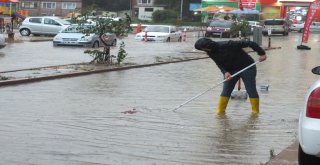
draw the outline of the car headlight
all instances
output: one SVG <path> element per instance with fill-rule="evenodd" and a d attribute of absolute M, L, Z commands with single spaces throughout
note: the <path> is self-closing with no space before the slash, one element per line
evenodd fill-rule
<path fill-rule="evenodd" d="M 79 40 L 84 41 L 90 41 L 94 38 L 91 36 L 84 36 Z"/>
<path fill-rule="evenodd" d="M 141 35 L 136 35 L 137 38 L 141 38 Z"/>
<path fill-rule="evenodd" d="M 61 37 L 57 37 L 57 36 L 52 39 L 54 40 L 62 40 L 62 38 Z"/>
<path fill-rule="evenodd" d="M 230 28 L 226 28 L 225 31 L 230 31 Z"/>

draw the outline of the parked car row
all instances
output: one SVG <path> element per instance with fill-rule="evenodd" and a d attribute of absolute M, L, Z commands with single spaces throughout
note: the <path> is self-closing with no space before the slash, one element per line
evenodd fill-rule
<path fill-rule="evenodd" d="M 281 34 L 285 36 L 289 34 L 290 29 L 289 27 L 289 23 L 284 19 L 267 19 L 265 20 L 260 22 L 256 21 L 248 21 L 249 25 L 248 29 L 247 30 L 247 34 L 251 35 L 255 27 L 256 28 L 262 28 L 262 35 L 266 36 L 269 35 L 276 35 Z M 233 23 L 233 21 L 227 20 L 214 20 L 209 23 L 209 24 L 206 30 L 205 36 L 208 37 L 212 37 L 229 38 L 238 36 L 238 34 L 236 34 L 232 35 L 230 31 Z"/>

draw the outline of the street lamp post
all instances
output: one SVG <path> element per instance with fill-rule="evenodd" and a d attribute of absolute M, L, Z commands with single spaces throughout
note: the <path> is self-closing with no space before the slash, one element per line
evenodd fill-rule
<path fill-rule="evenodd" d="M 183 0 L 181 0 L 181 5 L 180 16 L 181 21 L 182 19 L 183 7 Z"/>

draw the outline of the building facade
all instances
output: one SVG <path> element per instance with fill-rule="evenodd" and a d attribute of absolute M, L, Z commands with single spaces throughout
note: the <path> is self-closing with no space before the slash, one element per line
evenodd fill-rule
<path fill-rule="evenodd" d="M 296 20 L 297 16 L 303 23 L 303 20 L 307 12 L 311 2 L 315 1 L 313 0 L 241 0 L 242 3 L 244 8 L 252 8 L 257 10 L 261 12 L 259 16 L 259 20 L 270 19 L 284 18 L 290 20 Z M 234 7 L 239 8 L 240 0 L 202 0 L 202 7 L 205 7 L 209 5 L 225 5 Z M 316 14 L 316 21 L 320 21 L 320 10 L 318 10 Z M 206 15 L 206 13 L 203 14 Z"/>
<path fill-rule="evenodd" d="M 63 17 L 67 15 L 69 13 L 71 13 L 78 9 L 82 10 L 82 0 L 19 0 L 20 9 L 25 10 L 27 11 L 29 16 L 59 16 Z"/>

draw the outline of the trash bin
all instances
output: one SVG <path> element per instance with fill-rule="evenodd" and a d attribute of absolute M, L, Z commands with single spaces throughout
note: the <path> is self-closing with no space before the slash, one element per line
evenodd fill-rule
<path fill-rule="evenodd" d="M 255 27 L 253 30 L 253 41 L 257 43 L 257 44 L 261 46 L 262 44 L 262 27 Z"/>

